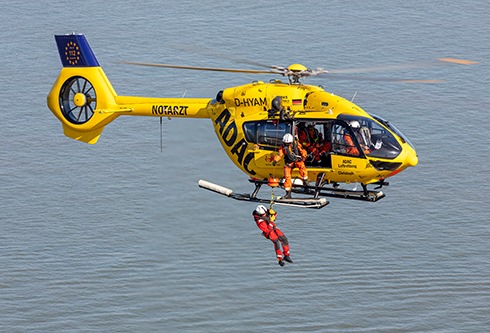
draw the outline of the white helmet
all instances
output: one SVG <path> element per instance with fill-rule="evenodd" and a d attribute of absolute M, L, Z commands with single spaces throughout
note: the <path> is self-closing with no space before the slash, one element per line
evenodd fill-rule
<path fill-rule="evenodd" d="M 267 208 L 263 205 L 258 205 L 256 209 L 255 210 L 259 215 L 263 215 L 267 213 Z"/>
<path fill-rule="evenodd" d="M 288 133 L 286 133 L 283 137 L 282 141 L 285 143 L 293 143 L 293 141 L 294 139 L 292 134 Z"/>
<path fill-rule="evenodd" d="M 360 128 L 360 125 L 358 121 L 357 120 L 353 120 L 349 122 L 349 125 L 353 128 Z"/>

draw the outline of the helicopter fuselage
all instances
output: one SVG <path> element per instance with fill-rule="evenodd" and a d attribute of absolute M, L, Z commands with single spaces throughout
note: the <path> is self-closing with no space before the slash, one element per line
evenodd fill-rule
<path fill-rule="evenodd" d="M 293 133 L 298 138 L 298 131 L 308 124 L 321 134 L 322 140 L 330 144 L 330 149 L 322 154 L 318 160 L 305 161 L 311 179 L 315 179 L 319 173 L 325 173 L 327 181 L 344 183 L 357 182 L 367 184 L 379 182 L 409 167 L 418 164 L 415 150 L 403 136 L 382 124 L 355 104 L 343 98 L 327 92 L 317 86 L 284 83 L 277 81 L 266 83 L 258 81 L 249 84 L 225 89 L 220 95 L 207 106 L 217 135 L 225 151 L 229 157 L 241 170 L 254 179 L 261 179 L 273 177 L 281 178 L 283 171 L 282 164 L 273 165 L 271 157 L 278 151 L 284 133 Z M 379 146 L 376 153 L 362 149 L 364 142 L 354 141 L 355 147 L 351 150 L 343 140 L 344 135 L 357 136 L 348 125 L 351 120 L 356 120 L 365 126 L 367 134 L 375 130 Z M 271 101 L 278 96 L 281 96 L 283 106 L 288 116 L 282 119 L 280 115 L 271 116 Z M 392 149 L 386 154 L 378 152 L 383 149 Z M 370 134 L 370 142 L 375 138 Z M 377 143 L 369 142 L 373 147 Z"/>
<path fill-rule="evenodd" d="M 47 98 L 48 107 L 61 122 L 66 136 L 92 144 L 96 143 L 106 125 L 121 115 L 179 118 L 209 118 L 224 150 L 233 163 L 252 179 L 260 180 L 283 177 L 283 161 L 275 165 L 271 162 L 281 146 L 283 134 L 292 133 L 310 150 L 305 162 L 311 182 L 319 175 L 329 183 L 351 183 L 358 182 L 364 185 L 383 182 L 387 178 L 396 174 L 408 167 L 417 165 L 418 160 L 415 150 L 408 140 L 388 122 L 366 112 L 354 103 L 326 91 L 322 87 L 302 84 L 295 80 L 285 83 L 278 80 L 267 82 L 257 81 L 239 86 L 227 88 L 219 92 L 215 98 L 161 98 L 117 95 L 97 60 L 83 35 L 63 35 L 56 38 L 63 67 Z M 317 134 L 308 136 L 309 144 L 301 135 L 307 128 Z M 355 129 L 353 123 L 358 125 Z"/>

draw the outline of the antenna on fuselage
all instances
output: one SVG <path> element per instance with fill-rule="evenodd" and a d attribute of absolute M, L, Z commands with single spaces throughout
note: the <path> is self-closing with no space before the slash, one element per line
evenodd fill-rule
<path fill-rule="evenodd" d="M 163 152 L 163 121 L 161 116 L 160 118 L 160 140 L 161 152 Z"/>
<path fill-rule="evenodd" d="M 357 91 L 356 91 L 353 96 L 351 100 L 351 102 L 353 102 L 357 94 Z"/>

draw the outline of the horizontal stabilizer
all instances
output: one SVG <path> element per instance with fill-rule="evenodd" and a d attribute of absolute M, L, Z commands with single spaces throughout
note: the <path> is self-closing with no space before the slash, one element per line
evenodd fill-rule
<path fill-rule="evenodd" d="M 103 127 L 101 127 L 92 131 L 85 132 L 74 130 L 71 128 L 67 126 L 63 126 L 64 130 L 64 134 L 68 137 L 90 144 L 95 144 L 98 140 L 103 130 Z"/>

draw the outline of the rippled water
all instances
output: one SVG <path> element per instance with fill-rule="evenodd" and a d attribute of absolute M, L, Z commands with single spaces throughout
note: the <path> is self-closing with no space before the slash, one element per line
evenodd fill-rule
<path fill-rule="evenodd" d="M 487 332 L 490 326 L 489 171 L 488 57 L 489 5 L 485 1 L 426 3 L 411 0 L 366 2 L 259 2 L 116 2 L 108 3 L 89 1 L 79 4 L 48 1 L 7 3 L 1 12 L 0 121 L 0 298 L 0 331 L 141 332 Z M 481 61 L 478 66 L 448 66 L 379 74 L 400 77 L 448 80 L 438 85 L 389 84 L 381 82 L 315 80 L 311 82 L 354 101 L 367 110 L 390 120 L 409 137 L 418 150 L 420 164 L 390 180 L 386 198 L 376 203 L 334 201 L 320 212 L 278 206 L 280 227 L 289 237 L 294 263 L 282 268 L 276 264 L 271 243 L 262 238 L 251 216 L 253 205 L 229 200 L 198 188 L 197 181 L 204 178 L 242 192 L 252 190 L 245 176 L 227 159 L 207 120 L 164 120 L 164 152 L 160 152 L 159 120 L 122 117 L 107 127 L 97 145 L 90 146 L 64 137 L 59 123 L 46 107 L 46 96 L 61 67 L 52 35 L 75 31 L 85 33 L 116 90 L 120 95 L 213 97 L 220 89 L 258 79 L 254 76 L 135 68 L 120 64 L 119 60 L 163 62 L 206 66 L 245 67 L 208 51 L 279 65 L 301 62 L 310 67 L 340 68 L 374 66 L 451 56 Z"/>

